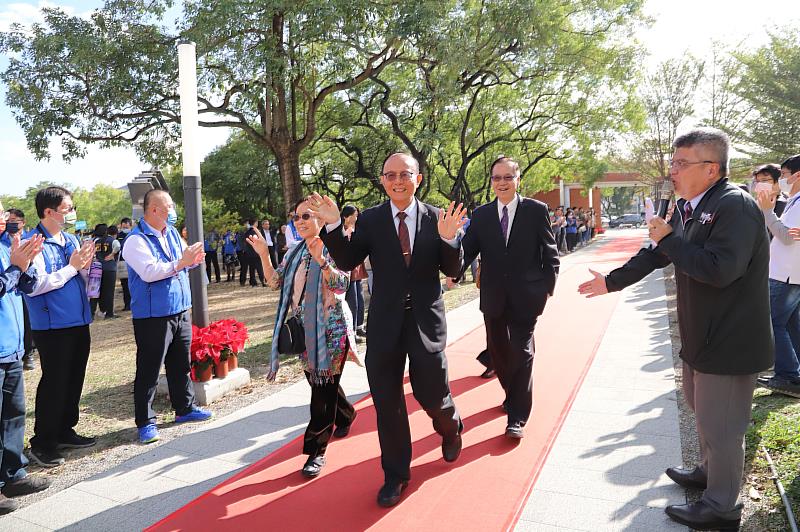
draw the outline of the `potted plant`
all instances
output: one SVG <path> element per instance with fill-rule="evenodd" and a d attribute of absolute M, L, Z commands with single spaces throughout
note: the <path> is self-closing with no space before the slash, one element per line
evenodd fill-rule
<path fill-rule="evenodd" d="M 209 371 L 213 365 L 217 378 L 224 378 L 228 373 L 229 369 L 234 369 L 238 366 L 236 357 L 243 349 L 248 337 L 247 329 L 244 324 L 233 319 L 224 319 L 211 323 L 208 327 L 200 328 L 193 326 L 192 333 L 192 379 L 200 381 L 194 377 L 200 376 L 200 370 Z"/>

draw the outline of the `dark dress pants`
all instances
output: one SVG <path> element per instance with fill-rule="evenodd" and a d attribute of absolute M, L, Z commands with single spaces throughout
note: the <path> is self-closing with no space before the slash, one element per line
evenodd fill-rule
<path fill-rule="evenodd" d="M 26 408 L 23 373 L 23 366 L 21 360 L 7 363 L 0 363 L 0 388 L 3 392 L 0 396 L 0 451 L 2 455 L 0 462 L 0 487 L 10 481 L 15 481 L 25 477 L 26 473 L 24 469 L 28 462 L 23 453 Z"/>
<path fill-rule="evenodd" d="M 215 250 L 210 252 L 206 253 L 205 260 L 207 277 L 209 282 L 211 281 L 211 267 L 213 264 L 215 276 L 216 282 L 220 282 L 220 268 L 217 253 Z"/>
<path fill-rule="evenodd" d="M 520 318 L 508 308 L 499 317 L 489 317 L 485 315 L 484 319 L 487 336 L 487 349 L 490 355 L 492 365 L 496 372 L 499 381 L 506 394 L 505 404 L 508 414 L 508 423 L 519 422 L 525 424 L 530 416 L 533 400 L 533 362 L 535 349 L 534 330 L 537 319 L 544 307 L 546 296 L 542 296 L 539 312 L 531 318 Z"/>
<path fill-rule="evenodd" d="M 190 411 L 194 403 L 194 390 L 190 375 L 190 358 L 191 326 L 188 310 L 178 314 L 164 317 L 133 319 L 134 334 L 137 347 L 136 358 L 136 372 L 134 384 L 135 425 L 140 428 L 156 422 L 156 413 L 151 409 L 157 386 L 158 377 L 162 364 L 165 367 L 170 399 L 176 415 L 185 415 Z"/>
<path fill-rule="evenodd" d="M 405 310 L 403 317 L 402 331 L 396 348 L 389 352 L 376 352 L 367 348 L 366 366 L 370 389 L 376 410 L 378 432 L 381 451 L 381 462 L 386 481 L 410 479 L 410 466 L 412 450 L 410 430 L 403 386 L 406 355 L 409 360 L 409 376 L 414 397 L 432 420 L 435 431 L 444 438 L 452 439 L 464 428 L 450 392 L 447 370 L 447 361 L 444 352 L 428 352 L 422 343 L 412 310 Z"/>
<path fill-rule="evenodd" d="M 304 435 L 303 454 L 311 456 L 319 456 L 324 455 L 334 429 L 334 424 L 341 427 L 348 426 L 352 423 L 355 410 L 348 400 L 346 395 L 340 385 L 341 373 L 333 377 L 333 381 L 318 385 L 312 384 L 310 373 L 304 372 L 311 387 L 310 414 L 310 420 Z"/>
<path fill-rule="evenodd" d="M 34 435 L 30 440 L 31 447 L 49 451 L 53 451 L 61 438 L 72 433 L 79 420 L 79 405 L 90 349 L 90 336 L 89 325 L 40 331 L 34 330 L 33 337 L 39 352 L 42 374 L 37 389 L 35 404 L 35 414 Z"/>
<path fill-rule="evenodd" d="M 23 297 L 23 307 L 24 329 L 24 351 L 25 355 L 31 354 L 35 348 L 35 345 L 33 339 L 28 310 L 27 309 L 27 304 Z"/>
<path fill-rule="evenodd" d="M 98 298 L 92 298 L 90 301 L 92 315 L 94 315 L 99 305 L 100 310 L 107 316 L 113 316 L 114 295 L 116 280 L 116 270 L 102 270 L 100 292 Z"/>
<path fill-rule="evenodd" d="M 128 282 L 128 278 L 121 278 L 120 283 L 122 288 L 123 296 L 124 310 L 130 310 L 131 297 Z"/>

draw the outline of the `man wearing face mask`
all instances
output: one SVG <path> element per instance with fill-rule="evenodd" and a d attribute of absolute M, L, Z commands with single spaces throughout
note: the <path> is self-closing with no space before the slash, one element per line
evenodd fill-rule
<path fill-rule="evenodd" d="M 202 241 L 185 248 L 174 225 L 177 220 L 174 204 L 169 194 L 162 190 L 149 190 L 143 200 L 144 216 L 135 226 L 126 240 L 123 253 L 128 269 L 134 334 L 137 347 L 134 389 L 135 420 L 140 443 L 152 443 L 159 439 L 155 413 L 152 408 L 161 367 L 165 366 L 170 399 L 176 414 L 175 423 L 203 421 L 212 417 L 212 413 L 195 406 L 193 384 L 190 377 L 191 324 L 188 311 L 192 306 L 188 275 L 188 270 L 202 263 L 205 257 Z"/>
<path fill-rule="evenodd" d="M 40 222 L 32 232 L 45 238 L 42 252 L 33 260 L 37 274 L 37 284 L 33 291 L 25 296 L 29 311 L 33 338 L 39 352 L 42 372 L 36 396 L 34 435 L 30 440 L 30 457 L 43 467 L 56 467 L 64 462 L 63 449 L 91 447 L 96 443 L 94 438 L 78 435 L 74 429 L 79 419 L 79 405 L 90 348 L 90 336 L 89 325 L 92 320 L 86 289 L 88 270 L 95 251 L 93 242 L 79 243 L 74 235 L 64 232 L 64 227 L 74 225 L 77 216 L 70 192 L 62 187 L 53 186 L 40 190 L 35 197 L 35 203 Z"/>
<path fill-rule="evenodd" d="M 35 357 L 34 354 L 35 349 L 35 345 L 33 341 L 28 310 L 24 298 L 21 298 L 23 311 L 24 325 L 24 348 L 25 352 L 22 359 L 23 363 L 23 370 L 27 371 L 36 369 Z M 7 238 L 10 246 L 11 239 L 15 234 L 19 233 L 21 238 L 25 238 L 25 217 L 24 212 L 18 209 L 11 208 L 7 210 L 8 215 L 8 219 L 5 233 L 0 239 Z"/>
<path fill-rule="evenodd" d="M 759 205 L 765 217 L 766 225 L 773 238 L 770 247 L 769 281 L 770 299 L 770 309 L 773 332 L 775 339 L 775 356 L 774 377 L 759 378 L 759 384 L 775 392 L 794 397 L 800 397 L 800 243 L 789 234 L 789 228 L 800 226 L 800 155 L 794 155 L 781 164 L 778 185 L 788 197 L 783 213 L 779 219 L 774 212 L 775 196 L 766 191 L 759 192 L 757 197 Z"/>
<path fill-rule="evenodd" d="M 10 498 L 45 490 L 51 483 L 46 477 L 30 476 L 25 469 L 28 462 L 23 453 L 26 411 L 23 372 L 21 358 L 23 354 L 23 336 L 22 293 L 32 290 L 36 282 L 36 272 L 30 262 L 41 250 L 43 239 L 39 234 L 20 244 L 19 230 L 10 236 L 7 231 L 7 220 L 9 216 L 0 203 L 0 322 L 4 323 L 0 338 L 0 461 L 2 465 L 0 471 L 0 514 L 5 514 L 15 510 L 19 505 Z"/>

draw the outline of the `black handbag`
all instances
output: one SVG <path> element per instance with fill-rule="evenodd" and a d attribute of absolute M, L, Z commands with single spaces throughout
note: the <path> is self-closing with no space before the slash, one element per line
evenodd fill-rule
<path fill-rule="evenodd" d="M 306 351 L 305 338 L 305 332 L 298 316 L 292 316 L 282 324 L 279 332 L 278 343 L 278 352 L 285 355 L 292 354 L 300 354 Z"/>
<path fill-rule="evenodd" d="M 294 315 L 285 320 L 279 331 L 278 344 L 278 351 L 280 354 L 287 355 L 301 354 L 306 351 L 305 336 L 305 331 L 299 316 Z M 303 290 L 300 296 L 300 301 L 303 301 L 306 288 L 304 284 Z M 305 282 L 307 285 L 309 264 L 307 264 L 306 278 Z"/>

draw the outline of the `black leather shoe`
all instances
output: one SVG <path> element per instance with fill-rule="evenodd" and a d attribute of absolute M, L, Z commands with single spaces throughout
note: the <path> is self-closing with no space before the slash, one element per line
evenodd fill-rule
<path fill-rule="evenodd" d="M 0 515 L 3 515 L 12 512 L 18 508 L 18 503 L 5 496 L 0 493 Z"/>
<path fill-rule="evenodd" d="M 694 469 L 672 468 L 668 468 L 665 472 L 667 476 L 677 484 L 685 488 L 701 490 L 705 490 L 707 486 L 707 480 L 706 475 L 698 465 Z"/>
<path fill-rule="evenodd" d="M 505 436 L 511 439 L 522 439 L 524 435 L 524 430 L 522 424 L 519 422 L 510 422 L 507 426 L 505 433 Z"/>
<path fill-rule="evenodd" d="M 393 480 L 389 480 L 382 486 L 378 493 L 377 502 L 379 506 L 387 508 L 396 505 L 400 500 L 403 492 L 408 485 L 408 481 Z"/>
<path fill-rule="evenodd" d="M 495 370 L 491 368 L 487 368 L 480 376 L 481 378 L 486 379 L 490 379 L 496 376 L 496 372 Z"/>
<path fill-rule="evenodd" d="M 443 439 L 442 443 L 442 451 L 443 457 L 446 462 L 453 462 L 458 459 L 462 449 L 462 439 L 459 433 L 450 441 Z"/>
<path fill-rule="evenodd" d="M 718 530 L 722 532 L 734 532 L 739 530 L 740 523 L 740 519 L 725 519 L 720 517 L 708 506 L 704 502 L 700 501 L 683 505 L 672 505 L 666 507 L 665 512 L 672 520 L 696 530 Z"/>
<path fill-rule="evenodd" d="M 325 459 L 324 454 L 320 456 L 310 456 L 307 460 L 301 471 L 302 475 L 307 478 L 312 478 L 317 477 L 320 473 L 322 468 L 325 464 Z"/>

